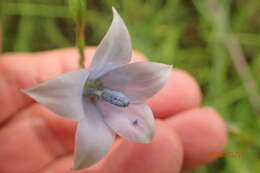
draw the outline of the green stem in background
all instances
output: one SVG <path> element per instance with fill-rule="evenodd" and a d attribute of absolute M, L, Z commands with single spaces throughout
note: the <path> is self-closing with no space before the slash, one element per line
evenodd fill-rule
<path fill-rule="evenodd" d="M 15 15 L 23 16 L 38 17 L 57 18 L 67 18 L 69 19 L 73 17 L 68 13 L 68 8 L 63 6 L 42 4 L 36 3 L 32 3 L 26 2 L 28 3 L 20 2 L 11 2 L 7 1 L 3 3 L 5 8 L 0 9 L 1 10 L 0 13 L 2 13 L 6 16 L 17 16 Z M 49 2 L 53 2 L 51 1 L 49 0 Z M 0 2 L 1 4 L 1 0 Z"/>
<path fill-rule="evenodd" d="M 46 34 L 45 34 L 47 38 L 48 39 L 50 40 L 52 44 L 53 44 L 57 47 L 68 47 L 72 45 L 72 43 L 62 34 L 64 33 L 61 33 L 60 29 L 55 23 L 53 20 L 48 18 L 49 19 L 47 19 L 43 21 L 44 23 L 44 27 Z"/>
<path fill-rule="evenodd" d="M 226 45 L 230 54 L 231 58 L 240 77 L 243 82 L 244 87 L 248 94 L 249 98 L 249 100 L 256 114 L 260 114 L 260 95 L 259 95 L 257 86 L 256 81 L 252 75 L 251 74 L 250 69 L 247 63 L 246 58 L 243 51 L 241 46 L 239 42 L 236 38 L 235 36 L 230 34 L 226 38 Z"/>
<path fill-rule="evenodd" d="M 19 19 L 18 33 L 17 33 L 14 45 L 14 51 L 20 52 L 27 51 L 31 51 L 33 46 L 32 47 L 33 38 L 33 34 L 35 30 L 35 18 L 32 16 L 21 16 L 20 21 Z M 22 3 L 28 3 L 31 1 L 29 0 L 23 0 Z M 19 7 L 19 9 L 25 10 L 29 10 L 24 7 Z"/>
<path fill-rule="evenodd" d="M 221 35 L 218 37 L 223 45 L 226 47 L 230 55 L 232 61 L 243 83 L 245 89 L 248 95 L 250 103 L 251 103 L 252 107 L 256 114 L 260 114 L 260 95 L 259 95 L 257 86 L 256 81 L 252 75 L 251 74 L 249 66 L 246 60 L 246 58 L 240 44 L 235 35 L 230 33 L 228 35 L 227 31 L 227 27 L 226 24 L 228 20 L 228 16 L 225 12 L 224 6 L 223 3 L 221 4 L 216 0 L 211 0 L 208 4 L 209 9 L 211 9 L 213 16 L 212 18 L 216 20 L 216 25 L 214 25 L 219 27 L 224 29 L 219 30 L 224 32 L 219 32 Z"/>
<path fill-rule="evenodd" d="M 2 2 L 0 2 L 0 56 L 2 54 L 3 46 L 3 34 L 2 19 Z"/>
<path fill-rule="evenodd" d="M 0 56 L 2 54 L 3 48 L 3 33 L 2 24 L 0 20 Z"/>
<path fill-rule="evenodd" d="M 84 24 L 83 19 L 82 21 L 79 17 L 76 21 L 76 44 L 78 48 L 80 57 L 79 62 L 79 66 L 82 68 L 84 68 L 85 54 L 84 55 L 85 39 L 85 31 Z"/>
<path fill-rule="evenodd" d="M 32 45 L 33 34 L 32 34 L 34 31 L 34 20 L 35 18 L 27 16 L 22 16 L 19 22 L 18 31 L 14 45 L 14 51 L 20 52 L 27 51 L 31 51 Z"/>
<path fill-rule="evenodd" d="M 80 58 L 79 59 L 79 64 L 80 68 L 84 68 L 85 54 L 84 55 L 85 39 L 85 25 L 84 18 L 86 10 L 86 0 L 69 0 L 69 6 L 71 13 L 73 16 L 76 26 L 76 45 L 79 51 Z"/>

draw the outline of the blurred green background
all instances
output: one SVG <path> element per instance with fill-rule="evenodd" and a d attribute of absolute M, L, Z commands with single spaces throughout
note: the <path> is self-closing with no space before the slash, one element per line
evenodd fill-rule
<path fill-rule="evenodd" d="M 259 132 L 260 101 L 259 97 L 260 77 L 260 0 L 153 0 L 88 0 L 85 19 L 86 25 L 86 37 L 88 45 L 97 45 L 107 30 L 112 18 L 111 6 L 115 6 L 124 19 L 130 32 L 134 48 L 147 56 L 154 61 L 171 64 L 175 67 L 184 69 L 192 74 L 200 83 L 204 96 L 203 104 L 215 107 L 223 116 L 228 126 L 229 138 L 226 152 L 243 152 L 243 157 L 222 157 L 213 163 L 189 172 L 202 173 L 212 173 L 216 172 L 231 173 L 260 173 L 260 143 Z M 74 35 L 74 23 L 69 12 L 67 0 L 0 0 L 0 18 L 2 25 L 3 38 L 2 51 L 7 52 L 36 51 L 73 46 L 75 41 Z"/>

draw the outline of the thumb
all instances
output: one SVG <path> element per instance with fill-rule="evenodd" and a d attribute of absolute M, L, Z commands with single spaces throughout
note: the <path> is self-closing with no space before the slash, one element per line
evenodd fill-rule
<path fill-rule="evenodd" d="M 173 132 L 172 128 L 168 127 L 164 122 L 157 120 L 157 127 L 155 135 L 152 142 L 148 144 L 140 144 L 134 143 L 124 139 L 119 139 L 113 148 L 113 149 L 105 159 L 103 162 L 103 165 L 99 172 L 100 173 L 105 173 L 109 172 L 118 173 L 145 173 L 143 172 L 156 173 L 160 172 L 167 173 L 179 173 L 182 167 L 183 153 L 183 149 L 180 141 L 177 135 Z"/>

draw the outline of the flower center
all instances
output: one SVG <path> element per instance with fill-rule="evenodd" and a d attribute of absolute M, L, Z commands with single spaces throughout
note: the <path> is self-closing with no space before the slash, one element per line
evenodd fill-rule
<path fill-rule="evenodd" d="M 111 104 L 121 107 L 127 107 L 130 103 L 129 98 L 122 93 L 122 92 L 111 89 L 105 88 L 102 86 L 101 81 L 96 80 L 94 81 L 88 81 L 85 83 L 84 92 L 84 96 L 87 96 L 90 100 L 95 101 L 99 100 L 97 99 L 102 99 Z"/>

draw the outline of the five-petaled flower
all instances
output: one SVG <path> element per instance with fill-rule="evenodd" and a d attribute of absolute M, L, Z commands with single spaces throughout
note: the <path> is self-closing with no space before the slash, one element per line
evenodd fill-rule
<path fill-rule="evenodd" d="M 141 143 L 147 143 L 151 141 L 154 133 L 154 119 L 152 111 L 145 102 L 146 99 L 152 96 L 163 87 L 170 75 L 171 71 L 171 66 L 159 63 L 145 62 L 139 62 L 128 64 L 130 60 L 132 51 L 130 38 L 126 27 L 123 21 L 114 8 L 113 10 L 113 21 L 107 33 L 98 47 L 92 61 L 91 66 L 87 69 L 79 69 L 64 73 L 54 78 L 44 82 L 33 88 L 22 90 L 27 94 L 37 101 L 63 117 L 79 121 L 76 133 L 74 169 L 80 169 L 88 167 L 100 160 L 108 151 L 115 139 L 115 133 L 129 140 Z"/>

